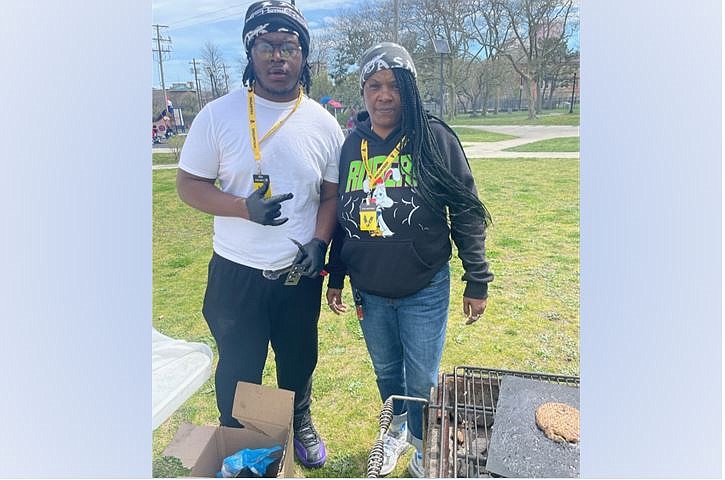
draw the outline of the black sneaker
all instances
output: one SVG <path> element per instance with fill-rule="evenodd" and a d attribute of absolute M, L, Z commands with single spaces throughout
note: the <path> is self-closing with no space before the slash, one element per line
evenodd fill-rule
<path fill-rule="evenodd" d="M 301 464 L 309 468 L 317 468 L 323 466 L 326 461 L 326 450 L 324 442 L 319 435 L 312 422 L 309 411 L 299 418 L 295 418 L 294 425 L 294 446 L 296 455 Z"/>

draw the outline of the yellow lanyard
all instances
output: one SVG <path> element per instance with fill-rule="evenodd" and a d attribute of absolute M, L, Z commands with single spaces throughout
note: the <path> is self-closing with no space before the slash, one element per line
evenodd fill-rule
<path fill-rule="evenodd" d="M 302 88 L 299 88 L 299 93 L 294 107 L 287 115 L 272 126 L 258 142 L 255 109 L 255 103 L 253 89 L 249 87 L 248 92 L 248 112 L 249 120 L 250 138 L 255 160 L 257 164 L 257 168 L 258 172 L 261 172 L 261 167 L 260 163 L 261 159 L 261 155 L 260 144 L 277 131 L 289 118 L 298 108 L 301 103 L 303 96 Z"/>
<path fill-rule="evenodd" d="M 361 154 L 362 162 L 369 179 L 371 189 L 375 187 L 377 180 L 383 176 L 384 172 L 386 172 L 394 160 L 398 157 L 401 147 L 405 141 L 405 136 L 403 136 L 399 142 L 389 154 L 374 174 L 372 173 L 371 168 L 368 164 L 368 143 L 366 139 L 361 139 Z"/>

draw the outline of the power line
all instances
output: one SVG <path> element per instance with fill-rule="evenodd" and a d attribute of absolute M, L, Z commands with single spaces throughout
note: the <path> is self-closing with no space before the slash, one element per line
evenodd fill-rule
<path fill-rule="evenodd" d="M 235 5 L 217 10 L 196 15 L 179 20 L 171 24 L 172 29 L 186 28 L 192 26 L 201 24 L 214 22 L 237 16 L 243 13 L 249 2 L 243 2 L 245 3 Z M 242 6 L 242 11 L 237 11 L 233 13 L 216 17 L 206 18 L 216 14 L 234 9 L 238 9 Z M 200 18 L 201 20 L 197 22 L 192 21 Z M 191 23 L 186 23 L 191 21 Z"/>
<path fill-rule="evenodd" d="M 224 11 L 229 10 L 243 6 L 242 4 L 238 4 L 213 11 L 203 13 L 182 19 L 175 22 L 171 25 L 173 26 L 184 23 L 184 22 L 211 15 Z"/>

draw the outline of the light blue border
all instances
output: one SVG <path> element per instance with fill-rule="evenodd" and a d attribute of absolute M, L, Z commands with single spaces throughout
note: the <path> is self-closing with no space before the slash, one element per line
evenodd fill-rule
<path fill-rule="evenodd" d="M 151 67 L 151 12 L 149 2 L 70 2 L 5 0 L 0 18 L 3 74 L 0 80 L 4 111 L 0 121 L 4 181 L 0 193 L 4 216 L 0 246 L 2 311 L 0 477 L 149 477 L 151 472 L 150 392 L 151 202 L 148 131 Z M 582 233 L 581 263 L 582 293 L 582 473 L 588 477 L 717 477 L 721 475 L 722 422 L 721 289 L 721 5 L 714 0 L 686 4 L 672 1 L 584 1 L 582 8 L 582 172 L 581 183 Z"/>
<path fill-rule="evenodd" d="M 584 1 L 582 7 L 581 38 L 582 63 L 581 102 L 581 405 L 581 472 L 588 477 L 720 478 L 721 472 L 722 426 L 721 283 L 721 7 L 718 1 L 683 2 L 652 0 L 633 2 L 622 0 Z"/>
<path fill-rule="evenodd" d="M 0 195 L 3 214 L 0 241 L 0 310 L 2 314 L 2 345 L 0 349 L 0 476 L 51 478 L 149 477 L 151 473 L 150 356 L 151 282 L 150 80 L 151 76 L 150 3 L 146 1 L 99 2 L 77 0 L 73 2 L 5 0 L 0 8 L 0 83 L 3 180 Z"/>

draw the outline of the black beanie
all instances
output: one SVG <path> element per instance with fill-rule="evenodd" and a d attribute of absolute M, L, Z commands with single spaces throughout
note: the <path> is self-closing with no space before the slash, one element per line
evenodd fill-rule
<path fill-rule="evenodd" d="M 416 70 L 412 58 L 406 49 L 400 45 L 390 42 L 382 42 L 370 48 L 363 53 L 360 63 L 360 88 L 362 89 L 366 80 L 378 71 L 388 69 L 398 68 L 410 71 L 413 77 L 416 78 Z"/>
<path fill-rule="evenodd" d="M 247 10 L 242 34 L 242 38 L 248 58 L 250 57 L 251 49 L 255 39 L 260 35 L 273 32 L 284 32 L 294 34 L 298 36 L 303 55 L 308 57 L 310 37 L 306 21 L 296 6 L 288 2 L 279 0 L 267 0 L 253 3 Z"/>

